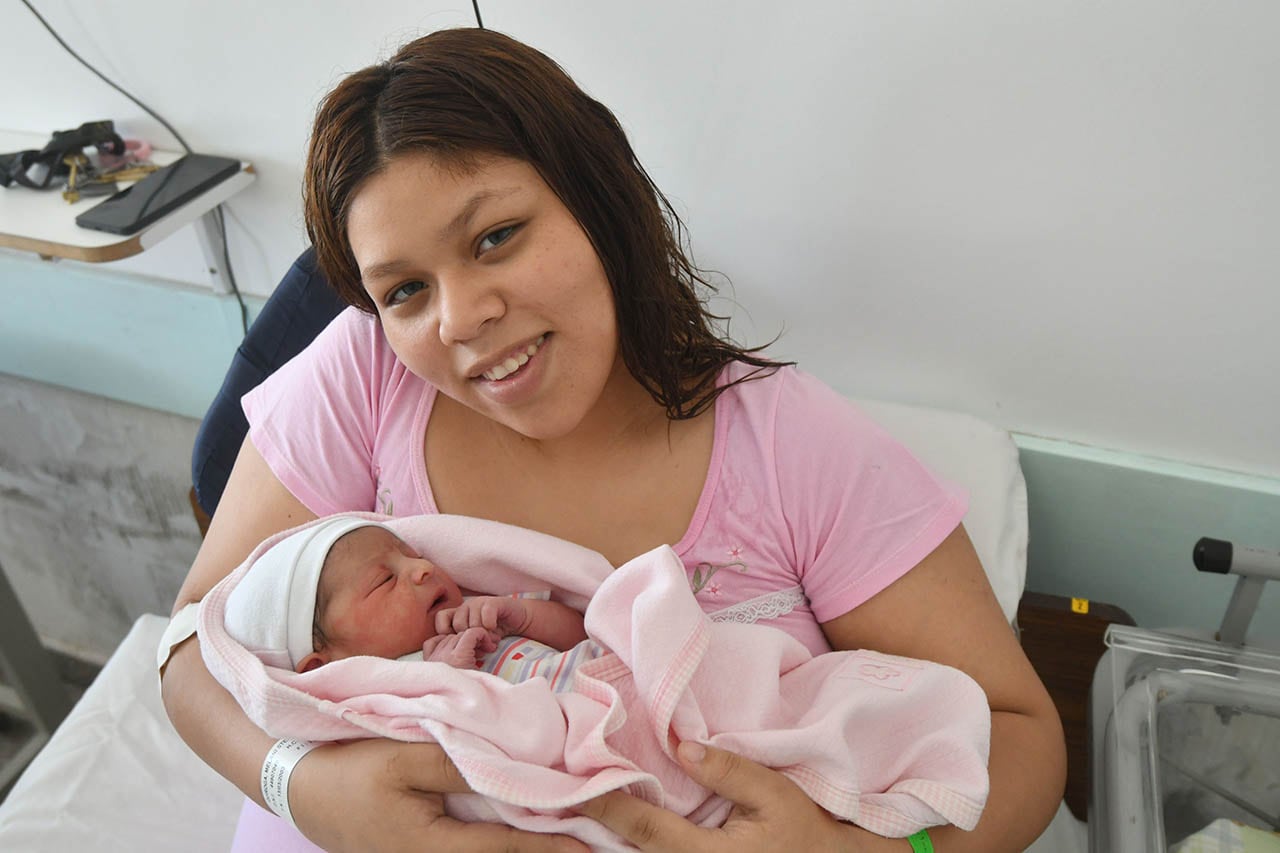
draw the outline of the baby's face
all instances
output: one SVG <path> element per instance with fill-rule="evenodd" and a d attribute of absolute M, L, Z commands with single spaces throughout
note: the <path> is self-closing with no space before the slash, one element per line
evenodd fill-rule
<path fill-rule="evenodd" d="M 331 660 L 362 654 L 393 659 L 421 649 L 424 642 L 436 634 L 434 623 L 437 611 L 461 605 L 462 596 L 454 580 L 389 531 L 378 527 L 361 527 L 340 538 L 330 550 L 322 569 L 318 595 L 323 603 L 321 629 L 331 644 Z"/>

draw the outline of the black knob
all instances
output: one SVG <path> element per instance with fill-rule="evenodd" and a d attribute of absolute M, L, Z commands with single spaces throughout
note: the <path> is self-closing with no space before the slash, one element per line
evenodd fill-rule
<path fill-rule="evenodd" d="M 1225 574 L 1229 572 L 1232 564 L 1233 556 L 1233 547 L 1232 542 L 1204 537 L 1195 544 L 1193 551 L 1193 561 L 1195 566 L 1199 571 Z"/>

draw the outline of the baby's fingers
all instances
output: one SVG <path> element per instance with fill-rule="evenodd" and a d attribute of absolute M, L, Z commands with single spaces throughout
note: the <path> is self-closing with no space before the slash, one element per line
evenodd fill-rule
<path fill-rule="evenodd" d="M 497 631 L 504 609 L 505 600 L 501 598 L 491 598 L 485 600 L 481 606 L 480 623 L 487 629 L 491 631 Z"/>
<path fill-rule="evenodd" d="M 473 598 L 466 601 L 452 612 L 452 621 L 453 631 L 460 634 L 470 628 L 481 624 L 481 610 L 483 599 Z"/>
<path fill-rule="evenodd" d="M 481 627 L 478 626 L 467 629 L 458 636 L 458 647 L 474 657 L 478 650 L 482 650 L 485 643 L 488 639 L 488 632 Z"/>
<path fill-rule="evenodd" d="M 448 634 L 438 634 L 437 636 L 430 638 L 424 642 L 423 647 L 424 660 L 433 661 L 443 661 L 451 648 L 456 645 L 457 639 L 456 635 Z"/>
<path fill-rule="evenodd" d="M 461 608 L 447 608 L 437 612 L 435 616 L 435 628 L 437 635 L 455 633 L 454 623 L 455 615 L 459 612 Z"/>

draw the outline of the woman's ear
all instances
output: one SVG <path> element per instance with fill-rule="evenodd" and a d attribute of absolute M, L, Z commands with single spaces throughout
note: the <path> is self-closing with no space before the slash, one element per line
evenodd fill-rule
<path fill-rule="evenodd" d="M 327 652 L 312 652 L 302 659 L 298 664 L 295 670 L 298 673 L 303 673 L 311 671 L 321 666 L 329 661 L 329 656 Z"/>

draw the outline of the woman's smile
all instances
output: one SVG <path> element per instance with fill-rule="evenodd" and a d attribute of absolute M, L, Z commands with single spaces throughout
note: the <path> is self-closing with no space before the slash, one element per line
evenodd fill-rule
<path fill-rule="evenodd" d="M 498 382 L 520 371 L 532 358 L 538 354 L 540 348 L 546 340 L 547 335 L 543 334 L 528 345 L 515 348 L 512 352 L 492 367 L 481 370 L 480 374 L 483 379 L 493 382 Z"/>

